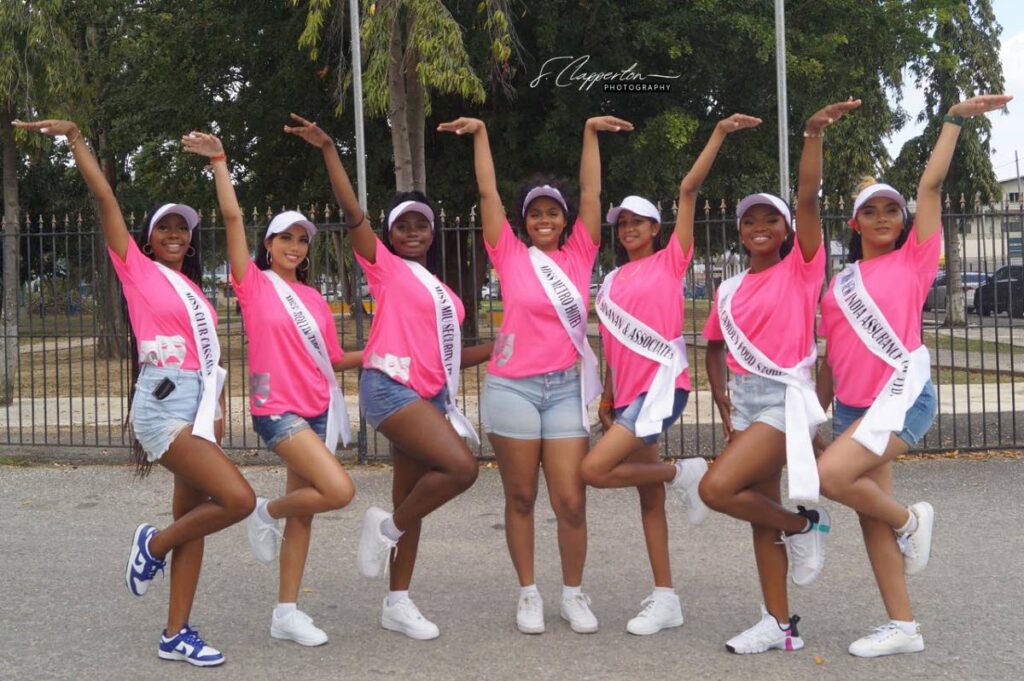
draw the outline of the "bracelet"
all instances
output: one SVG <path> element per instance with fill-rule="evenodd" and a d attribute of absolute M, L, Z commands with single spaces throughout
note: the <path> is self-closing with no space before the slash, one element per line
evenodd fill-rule
<path fill-rule="evenodd" d="M 816 139 L 824 137 L 824 129 L 817 134 L 813 134 L 809 132 L 805 129 L 803 132 L 803 137 L 806 138 Z"/>
<path fill-rule="evenodd" d="M 69 136 L 67 138 L 67 143 L 69 148 L 72 152 L 75 150 L 77 143 L 81 140 L 82 136 L 80 132 L 76 130 L 76 134 L 73 138 Z"/>
<path fill-rule="evenodd" d="M 210 165 L 214 163 L 222 161 L 226 163 L 226 154 L 223 153 L 216 155 L 209 157 Z"/>
<path fill-rule="evenodd" d="M 358 227 L 366 220 L 366 215 L 364 211 L 360 219 L 360 220 L 354 223 L 343 223 L 344 229 L 349 230 L 354 229 Z"/>
<path fill-rule="evenodd" d="M 945 114 L 942 119 L 943 123 L 948 123 L 956 125 L 960 127 L 964 127 L 966 120 L 963 116 L 949 114 Z"/>

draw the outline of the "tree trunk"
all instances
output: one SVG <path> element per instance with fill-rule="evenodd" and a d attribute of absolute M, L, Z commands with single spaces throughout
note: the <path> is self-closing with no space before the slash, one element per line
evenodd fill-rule
<path fill-rule="evenodd" d="M 425 95 L 423 86 L 416 69 L 419 57 L 417 49 L 410 43 L 405 51 L 404 72 L 405 70 L 406 118 L 412 169 L 412 182 L 415 189 L 426 193 L 425 151 L 424 145 L 425 107 Z M 407 17 L 406 36 L 412 36 L 414 30 L 415 14 L 410 11 Z"/>
<path fill-rule="evenodd" d="M 943 326 L 949 328 L 966 326 L 966 302 L 963 290 L 961 273 L 962 265 L 959 232 L 959 225 L 963 217 L 948 217 L 947 225 L 944 229 L 947 272 L 946 312 Z"/>
<path fill-rule="evenodd" d="M 95 273 L 93 291 L 96 303 L 97 327 L 99 333 L 96 339 L 96 357 L 106 359 L 123 359 L 128 352 L 128 334 L 119 283 L 108 256 L 106 242 L 101 226 L 96 222 L 94 226 L 94 259 Z M 106 178 L 112 189 L 116 189 L 115 161 L 105 133 L 100 132 L 95 142 L 99 162 Z M 98 207 L 94 205 L 94 215 L 99 216 Z"/>
<path fill-rule="evenodd" d="M 393 145 L 396 186 L 396 190 L 401 192 L 413 190 L 412 162 L 407 121 L 407 100 L 405 88 L 402 25 L 400 13 L 396 13 L 392 26 L 389 48 L 388 84 L 389 90 L 389 120 Z"/>
<path fill-rule="evenodd" d="M 20 217 L 18 191 L 17 158 L 13 129 L 9 122 L 15 118 L 14 108 L 9 105 L 4 110 L 4 117 L 0 124 L 0 134 L 3 146 L 3 249 L 2 304 L 0 310 L 2 321 L 2 336 L 0 340 L 0 358 L 2 362 L 0 369 L 0 404 L 6 405 L 11 404 L 14 398 L 14 378 L 17 374 L 19 355 L 18 297 L 19 291 L 20 254 L 19 221 Z"/>

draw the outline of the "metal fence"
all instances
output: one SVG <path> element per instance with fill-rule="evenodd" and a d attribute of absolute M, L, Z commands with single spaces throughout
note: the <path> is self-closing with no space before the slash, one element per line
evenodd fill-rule
<path fill-rule="evenodd" d="M 131 372 L 127 350 L 127 320 L 102 239 L 90 216 L 24 216 L 17 239 L 4 234 L 4 250 L 17 248 L 20 264 L 16 322 L 10 313 L 2 318 L 3 362 L 0 391 L 0 448 L 16 451 L 39 449 L 60 454 L 91 447 L 118 451 L 129 443 L 122 427 L 127 414 Z M 944 325 L 954 295 L 941 289 L 942 275 L 929 293 L 922 336 L 932 352 L 933 377 L 939 392 L 939 416 L 920 450 L 969 450 L 1018 447 L 1024 396 L 1024 313 L 1024 249 L 1021 206 L 986 207 L 946 203 L 946 265 L 957 250 L 962 260 L 966 326 Z M 723 446 L 719 419 L 707 384 L 702 329 L 717 284 L 745 267 L 730 206 L 705 204 L 695 226 L 695 255 L 685 280 L 685 332 L 694 391 L 681 421 L 662 439 L 667 455 L 712 456 Z M 206 214 L 197 232 L 204 263 L 204 288 L 218 311 L 224 365 L 228 370 L 225 449 L 256 450 L 260 446 L 248 416 L 248 389 L 244 327 L 228 281 L 223 230 L 214 213 Z M 503 314 L 500 287 L 486 259 L 480 230 L 473 210 L 464 216 L 439 215 L 445 281 L 463 298 L 467 312 L 463 333 L 466 345 L 494 338 Z M 362 348 L 375 310 L 363 280 L 356 276 L 351 253 L 335 213 L 312 206 L 305 210 L 322 230 L 312 246 L 313 280 L 334 309 L 344 349 Z M 844 266 L 849 232 L 843 203 L 822 204 L 828 277 Z M 463 371 L 460 400 L 468 417 L 480 426 L 479 405 L 485 370 L 485 365 Z M 360 422 L 359 441 L 346 453 L 363 461 L 388 458 L 387 441 Z M 591 292 L 615 260 L 612 228 L 606 225 Z M 351 415 L 357 419 L 357 375 L 347 371 L 343 381 Z M 250 246 L 262 235 L 271 211 L 251 212 Z M 590 313 L 591 344 L 601 357 L 596 315 Z M 477 453 L 484 458 L 493 456 L 486 440 Z M 980 305 L 975 308 L 975 289 L 983 280 Z"/>

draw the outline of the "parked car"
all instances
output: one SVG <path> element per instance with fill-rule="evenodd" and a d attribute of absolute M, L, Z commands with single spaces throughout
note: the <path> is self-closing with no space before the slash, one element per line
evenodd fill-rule
<path fill-rule="evenodd" d="M 1007 312 L 1016 317 L 1024 317 L 1024 266 L 1017 265 L 1003 267 L 998 270 L 984 283 L 977 287 L 974 296 L 974 302 L 975 310 L 983 315 L 1002 312 Z"/>
<path fill-rule="evenodd" d="M 948 288 L 947 283 L 947 276 L 945 272 L 940 272 L 936 278 L 929 292 L 924 305 L 924 310 L 945 309 L 947 305 Z M 961 273 L 961 287 L 964 294 L 968 311 L 974 310 L 975 290 L 987 280 L 987 274 L 975 272 Z"/>

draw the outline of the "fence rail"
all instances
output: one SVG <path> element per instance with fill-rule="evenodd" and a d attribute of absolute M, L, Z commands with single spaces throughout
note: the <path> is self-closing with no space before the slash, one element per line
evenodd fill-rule
<path fill-rule="evenodd" d="M 5 314 L 2 320 L 3 370 L 0 379 L 0 397 L 9 397 L 0 408 L 0 449 L 41 448 L 59 453 L 87 448 L 119 449 L 129 445 L 122 428 L 127 414 L 130 376 L 125 314 L 100 233 L 82 217 L 27 216 L 16 237 L 4 234 L 3 249 L 18 249 L 17 315 Z M 939 415 L 920 450 L 1018 448 L 1018 427 L 1024 428 L 1024 318 L 1024 271 L 1024 232 L 1020 207 L 953 206 L 946 202 L 945 269 L 959 256 L 963 299 L 948 286 L 944 271 L 928 295 L 922 335 L 932 354 L 933 378 L 939 391 Z M 682 419 L 662 440 L 668 454 L 713 456 L 722 446 L 721 427 L 707 384 L 701 331 L 717 284 L 745 267 L 733 218 L 723 201 L 715 210 L 707 203 L 695 226 L 695 257 L 685 280 L 685 329 L 694 391 Z M 224 364 L 228 371 L 225 449 L 254 450 L 261 447 L 248 418 L 248 390 L 244 328 L 228 278 L 223 230 L 210 212 L 197 230 L 205 271 L 204 288 L 218 311 Z M 493 339 L 503 316 L 500 286 L 489 266 L 473 210 L 466 216 L 440 216 L 444 278 L 466 303 L 465 344 Z M 321 231 L 311 248 L 313 281 L 334 309 L 344 349 L 363 347 L 374 308 L 364 282 L 358 275 L 336 213 L 309 210 Z M 843 207 L 825 205 L 823 221 L 829 278 L 843 267 L 849 233 Z M 485 367 L 464 370 L 460 398 L 468 417 L 480 424 L 479 407 Z M 359 440 L 350 453 L 365 461 L 389 457 L 387 441 L 360 422 Z M 613 265 L 615 257 L 613 228 L 606 226 L 591 291 Z M 343 380 L 351 414 L 356 415 L 357 376 L 349 371 Z M 251 211 L 250 245 L 261 235 L 269 215 Z M 964 326 L 946 325 L 954 304 L 963 305 Z M 601 358 L 596 316 L 590 313 L 590 341 Z M 484 458 L 493 455 L 485 440 L 477 452 Z"/>

